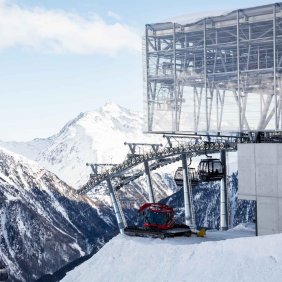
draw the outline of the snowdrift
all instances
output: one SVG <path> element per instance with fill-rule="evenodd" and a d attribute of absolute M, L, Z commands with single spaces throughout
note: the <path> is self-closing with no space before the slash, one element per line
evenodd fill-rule
<path fill-rule="evenodd" d="M 237 238 L 235 237 L 250 236 L 254 236 L 254 232 L 245 227 L 241 228 L 237 228 L 226 232 L 208 232 L 206 238 L 179 238 L 160 240 L 161 239 L 139 238 L 133 238 L 120 235 L 114 238 L 89 260 L 75 269 L 66 276 L 62 281 L 66 282 L 77 281 L 147 281 L 225 281 L 257 281 L 281 281 L 282 273 L 282 254 L 281 250 L 282 240 L 282 234 L 272 235 L 259 237 Z"/>

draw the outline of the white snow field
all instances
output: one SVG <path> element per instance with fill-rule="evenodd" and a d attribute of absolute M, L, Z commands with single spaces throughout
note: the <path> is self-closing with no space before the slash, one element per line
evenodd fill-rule
<path fill-rule="evenodd" d="M 90 259 L 69 273 L 62 281 L 66 282 L 83 281 L 132 282 L 157 281 L 161 282 L 207 281 L 241 282 L 246 281 L 258 282 L 263 281 L 282 281 L 282 234 L 254 237 L 254 231 L 247 226 L 241 225 L 227 232 L 209 231 L 205 238 L 189 237 L 170 238 L 164 240 L 158 239 L 130 237 L 119 235 L 106 244 L 101 250 Z"/>

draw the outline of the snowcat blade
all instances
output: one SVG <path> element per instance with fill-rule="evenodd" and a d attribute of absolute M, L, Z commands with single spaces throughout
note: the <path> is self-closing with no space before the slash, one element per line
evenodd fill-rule
<path fill-rule="evenodd" d="M 146 228 L 138 227 L 127 227 L 124 229 L 124 233 L 129 236 L 145 237 L 158 238 L 162 239 L 170 237 L 184 236 L 188 236 L 190 237 L 192 233 L 190 229 L 188 228 L 174 228 L 167 230 L 159 230 Z"/>

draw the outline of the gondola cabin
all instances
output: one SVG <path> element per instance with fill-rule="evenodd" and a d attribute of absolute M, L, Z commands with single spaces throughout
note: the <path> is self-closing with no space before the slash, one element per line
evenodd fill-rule
<path fill-rule="evenodd" d="M 183 186 L 183 169 L 182 167 L 178 167 L 175 173 L 174 178 L 175 182 L 177 186 Z"/>
<path fill-rule="evenodd" d="M 224 173 L 223 166 L 220 160 L 218 159 L 213 158 L 210 158 L 206 159 L 202 159 L 199 164 L 198 168 L 198 172 L 199 178 L 201 181 L 207 181 L 205 182 L 212 181 L 216 181 L 220 180 L 224 177 Z"/>
<path fill-rule="evenodd" d="M 174 178 L 175 181 L 177 186 L 183 186 L 183 169 L 182 167 L 178 167 L 175 173 Z M 198 184 L 199 180 L 198 174 L 195 168 L 189 168 L 189 176 L 191 181 L 191 185 L 194 186 Z"/>

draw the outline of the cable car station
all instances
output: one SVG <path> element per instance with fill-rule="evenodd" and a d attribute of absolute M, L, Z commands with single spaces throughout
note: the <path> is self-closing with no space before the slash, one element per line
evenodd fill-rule
<path fill-rule="evenodd" d="M 157 205 L 150 173 L 154 170 L 176 162 L 182 162 L 173 176 L 177 185 L 183 187 L 185 218 L 184 225 L 197 234 L 193 203 L 192 188 L 200 182 L 220 181 L 220 230 L 228 230 L 227 168 L 226 153 L 238 151 L 239 198 L 256 201 L 256 215 L 257 235 L 282 232 L 282 167 L 282 3 L 273 4 L 237 10 L 221 15 L 204 17 L 195 21 L 167 22 L 150 24 L 146 24 L 143 42 L 144 60 L 144 77 L 145 125 L 147 134 L 162 134 L 166 141 L 166 145 L 157 144 L 125 143 L 129 148 L 129 153 L 123 163 L 113 165 L 99 173 L 95 168 L 100 164 L 92 164 L 93 173 L 88 183 L 79 190 L 80 194 L 92 195 L 94 187 L 106 181 L 119 227 L 121 233 L 142 234 L 151 226 L 155 228 L 150 235 L 157 237 L 166 236 L 165 227 L 173 228 L 171 207 Z M 117 192 L 131 181 L 140 177 L 145 173 L 147 181 L 149 202 L 138 210 L 144 214 L 144 229 L 127 226 Z M 197 169 L 190 167 L 195 157 L 201 158 Z M 154 225 L 153 217 L 162 224 Z M 166 223 L 165 218 L 171 219 Z"/>

